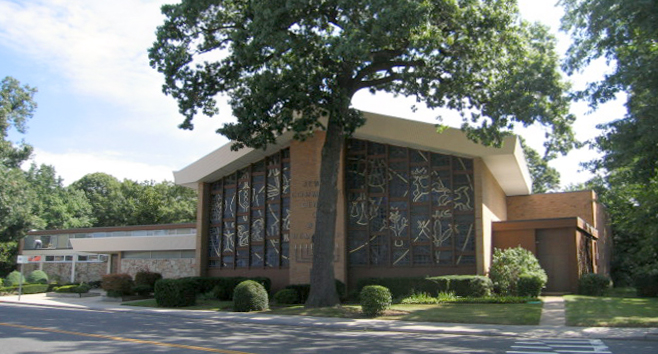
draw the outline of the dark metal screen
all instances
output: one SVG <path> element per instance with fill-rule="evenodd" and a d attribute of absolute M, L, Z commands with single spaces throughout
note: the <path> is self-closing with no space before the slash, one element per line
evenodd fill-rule
<path fill-rule="evenodd" d="M 348 141 L 346 176 L 346 184 L 348 204 L 348 249 L 350 266 L 396 266 L 448 266 L 471 265 L 475 263 L 475 234 L 473 166 L 471 159 L 352 139 Z"/>
<path fill-rule="evenodd" d="M 211 185 L 209 243 L 209 267 L 233 269 L 238 268 L 270 268 L 287 267 L 289 263 L 290 197 L 290 160 L 289 149 L 285 149 L 217 181 Z"/>

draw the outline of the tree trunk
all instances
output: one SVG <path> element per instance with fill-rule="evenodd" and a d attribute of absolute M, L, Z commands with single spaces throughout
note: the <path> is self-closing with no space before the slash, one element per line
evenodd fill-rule
<path fill-rule="evenodd" d="M 340 304 L 340 300 L 336 290 L 334 272 L 334 252 L 336 221 L 337 189 L 340 161 L 340 156 L 344 140 L 341 128 L 333 117 L 329 117 L 325 141 L 321 154 L 320 183 L 315 228 L 315 232 L 312 238 L 313 246 L 313 262 L 311 272 L 310 293 L 305 307 L 328 307 Z"/>

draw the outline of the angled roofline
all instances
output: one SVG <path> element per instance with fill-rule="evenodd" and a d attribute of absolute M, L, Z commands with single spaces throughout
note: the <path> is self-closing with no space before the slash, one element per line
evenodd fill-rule
<path fill-rule="evenodd" d="M 363 112 L 367 122 L 353 134 L 354 138 L 470 158 L 481 157 L 507 196 L 531 194 L 532 183 L 524 154 L 517 136 L 509 136 L 505 138 L 502 147 L 498 148 L 478 144 L 468 139 L 460 129 L 448 128 L 438 133 L 434 124 L 367 112 Z M 213 182 L 226 175 L 260 160 L 290 145 L 294 133 L 288 132 L 279 137 L 276 144 L 271 144 L 266 150 L 260 149 L 244 148 L 237 151 L 231 151 L 231 143 L 228 143 L 173 174 L 177 184 L 196 189 L 199 182 Z"/>

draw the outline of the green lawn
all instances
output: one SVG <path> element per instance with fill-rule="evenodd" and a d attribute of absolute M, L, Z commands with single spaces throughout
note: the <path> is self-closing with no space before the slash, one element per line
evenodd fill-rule
<path fill-rule="evenodd" d="M 376 319 L 433 322 L 462 323 L 487 324 L 538 325 L 541 314 L 542 303 L 528 304 L 434 304 L 430 305 L 396 304 L 383 316 Z M 307 309 L 302 305 L 279 307 L 275 307 L 262 313 L 281 315 L 294 315 L 324 317 L 357 318 L 364 318 L 359 305 L 346 304 L 339 307 L 331 308 Z M 196 306 L 183 308 L 189 310 L 215 310 L 231 311 L 232 302 L 212 300 L 203 300 L 199 299 Z M 123 303 L 129 306 L 158 307 L 154 299 Z"/>
<path fill-rule="evenodd" d="M 658 298 L 645 298 L 623 297 L 607 296 L 609 297 L 597 297 L 570 295 L 564 297 L 566 304 L 566 317 L 567 325 L 572 326 L 593 326 L 616 327 L 658 327 Z M 628 296 L 628 294 L 622 292 L 622 294 L 613 294 L 619 296 Z"/>

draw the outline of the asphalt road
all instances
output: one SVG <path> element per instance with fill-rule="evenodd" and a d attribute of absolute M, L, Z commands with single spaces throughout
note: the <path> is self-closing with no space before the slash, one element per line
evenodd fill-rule
<path fill-rule="evenodd" d="M 259 325 L 223 321 L 186 318 L 169 314 L 152 314 L 41 307 L 6 304 L 0 304 L 0 354 L 61 353 L 198 353 L 202 352 L 236 354 L 283 353 L 509 353 L 568 353 L 569 348 L 561 347 L 553 342 L 528 342 L 519 338 L 416 334 L 392 332 L 342 330 L 287 326 Z M 654 354 L 658 352 L 658 342 L 644 341 L 609 341 L 592 343 L 591 349 L 587 349 L 589 342 L 576 345 L 573 353 Z"/>

